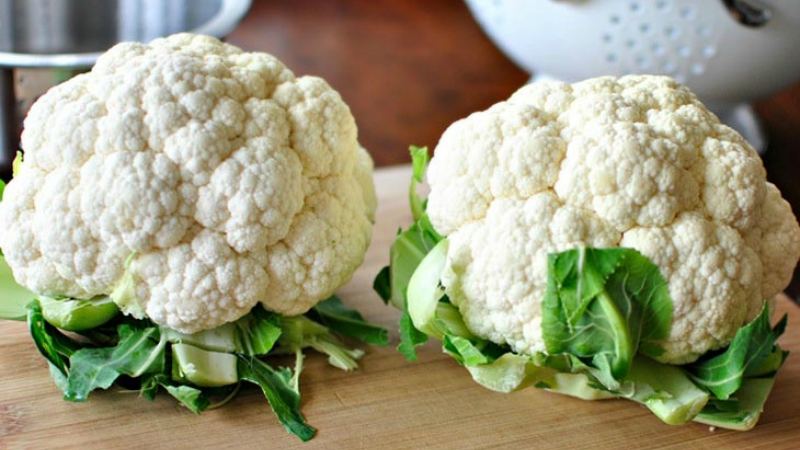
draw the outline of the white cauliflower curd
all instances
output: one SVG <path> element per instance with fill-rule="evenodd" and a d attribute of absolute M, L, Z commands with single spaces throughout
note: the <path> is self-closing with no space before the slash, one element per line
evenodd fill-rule
<path fill-rule="evenodd" d="M 605 77 L 572 84 L 545 82 L 525 86 L 506 100 L 451 125 L 441 138 L 427 172 L 431 191 L 426 209 L 436 230 L 449 238 L 449 249 L 441 283 L 474 334 L 528 355 L 545 349 L 541 328 L 541 302 L 547 285 L 547 254 L 585 245 L 596 247 L 633 247 L 655 263 L 667 281 L 674 308 L 672 327 L 659 360 L 673 364 L 688 363 L 708 351 L 726 346 L 739 328 L 758 314 L 764 301 L 780 292 L 788 284 L 800 253 L 800 228 L 789 206 L 775 186 L 767 182 L 762 162 L 751 146 L 735 131 L 724 125 L 685 88 L 666 77 L 630 76 L 619 78 Z"/>
<path fill-rule="evenodd" d="M 38 294 L 86 299 L 111 293 L 124 282 L 130 283 L 122 310 L 186 333 L 210 329 L 245 315 L 259 302 L 268 309 L 286 315 L 302 314 L 347 281 L 363 258 L 369 242 L 375 205 L 371 159 L 359 145 L 354 118 L 338 93 L 319 77 L 297 77 L 277 59 L 265 53 L 249 53 L 207 36 L 180 34 L 146 44 L 121 43 L 100 57 L 93 69 L 51 89 L 33 105 L 25 121 L 22 142 L 24 162 L 7 187 L 0 208 L 0 247 L 18 282 Z"/>

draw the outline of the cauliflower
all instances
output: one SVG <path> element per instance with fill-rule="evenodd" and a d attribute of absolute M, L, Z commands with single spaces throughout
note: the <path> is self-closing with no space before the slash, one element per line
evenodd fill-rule
<path fill-rule="evenodd" d="M 739 135 L 724 125 L 686 89 L 665 76 L 630 76 L 593 79 L 571 85 L 551 81 L 525 86 L 507 100 L 452 124 L 444 133 L 429 166 L 427 148 L 411 147 L 412 171 L 409 198 L 414 224 L 399 231 L 390 249 L 390 264 L 379 272 L 372 286 L 383 300 L 401 308 L 399 351 L 409 360 L 417 360 L 416 347 L 433 338 L 483 387 L 505 393 L 532 386 L 587 400 L 623 398 L 642 404 L 666 424 L 693 422 L 743 431 L 755 426 L 787 354 L 777 342 L 787 324 L 785 315 L 772 327 L 767 301 L 787 285 L 800 253 L 800 226 L 775 186 L 767 182 L 759 157 Z M 426 201 L 416 191 L 426 172 L 431 191 Z"/>
<path fill-rule="evenodd" d="M 22 139 L 25 159 L 0 202 L 0 245 L 17 281 L 37 294 L 88 299 L 116 291 L 129 293 L 120 304 L 129 314 L 145 315 L 157 323 L 185 333 L 211 329 L 244 316 L 257 304 L 285 316 L 304 313 L 345 283 L 362 261 L 370 239 L 375 202 L 369 156 L 358 144 L 356 125 L 347 105 L 323 79 L 307 76 L 297 77 L 277 59 L 265 53 L 248 53 L 207 36 L 179 34 L 145 44 L 121 43 L 100 57 L 93 69 L 51 89 L 35 103 L 26 119 Z"/>
<path fill-rule="evenodd" d="M 635 248 L 657 265 L 667 282 L 673 305 L 672 326 L 658 361 L 675 364 L 690 363 L 706 352 L 728 346 L 738 329 L 758 315 L 764 299 L 773 297 L 787 285 L 800 254 L 800 230 L 788 204 L 767 180 L 759 156 L 739 134 L 723 124 L 686 89 L 667 77 L 629 76 L 620 78 L 604 77 L 573 84 L 546 82 L 524 86 L 507 100 L 452 124 L 441 137 L 428 171 L 430 191 L 426 210 L 435 229 L 451 241 L 441 281 L 451 302 L 457 306 L 469 329 L 480 337 L 527 355 L 544 351 L 541 305 L 547 285 L 547 254 L 582 246 Z"/>

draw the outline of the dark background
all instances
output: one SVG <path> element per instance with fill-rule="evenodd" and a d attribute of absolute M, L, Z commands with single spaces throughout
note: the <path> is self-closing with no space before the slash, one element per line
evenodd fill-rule
<path fill-rule="evenodd" d="M 393 0 L 255 0 L 252 9 L 239 28 L 230 36 L 229 41 L 246 49 L 270 52 L 281 59 L 298 74 L 320 75 L 339 91 L 351 108 L 359 126 L 360 141 L 369 150 L 378 166 L 409 162 L 407 148 L 409 144 L 435 146 L 440 135 L 450 123 L 507 97 L 528 79 L 528 75 L 505 58 L 485 36 L 461 0 L 429 0 L 420 3 Z M 763 159 L 770 179 L 778 186 L 792 205 L 797 216 L 800 211 L 800 181 L 797 174 L 800 160 L 800 83 L 770 98 L 755 104 L 768 134 L 770 145 Z M 786 293 L 793 297 L 800 295 L 800 270 Z"/>

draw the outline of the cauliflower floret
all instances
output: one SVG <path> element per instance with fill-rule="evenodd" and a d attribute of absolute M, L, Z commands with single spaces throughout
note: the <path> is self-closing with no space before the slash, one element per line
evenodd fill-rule
<path fill-rule="evenodd" d="M 763 304 L 760 282 L 762 265 L 757 253 L 748 246 L 736 230 L 729 226 L 712 222 L 695 212 L 687 212 L 680 215 L 673 223 L 666 227 L 634 228 L 625 232 L 618 245 L 637 249 L 659 267 L 668 284 L 673 306 L 673 321 L 669 336 L 662 344 L 670 363 L 679 364 L 693 361 L 708 350 L 725 346 L 744 322 L 755 317 Z"/>
<path fill-rule="evenodd" d="M 468 326 L 478 335 L 523 353 L 545 350 L 539 319 L 547 275 L 546 254 L 582 245 L 598 247 L 628 246 L 639 250 L 659 266 L 668 283 L 674 306 L 673 325 L 661 361 L 686 364 L 709 350 L 724 347 L 743 324 L 757 315 L 764 300 L 785 288 L 800 254 L 800 227 L 779 192 L 766 181 L 764 168 L 756 152 L 734 131 L 724 125 L 686 89 L 667 77 L 628 76 L 620 78 L 604 77 L 573 84 L 542 82 L 523 87 L 507 100 L 452 124 L 441 138 L 427 173 L 431 189 L 427 211 L 435 228 L 449 237 L 450 244 L 442 282 L 449 297 L 459 308 Z"/>
<path fill-rule="evenodd" d="M 479 219 L 485 215 L 493 199 L 506 197 L 525 198 L 547 189 L 554 184 L 558 176 L 560 163 L 566 150 L 566 142 L 559 136 L 560 128 L 544 114 L 533 107 L 508 103 L 500 103 L 483 112 L 475 113 L 468 118 L 453 124 L 444 133 L 437 148 L 453 155 L 433 158 L 428 169 L 428 180 L 431 186 L 428 211 L 438 230 L 442 233 L 449 234 L 465 223 Z"/>
<path fill-rule="evenodd" d="M 268 307 L 283 314 L 292 315 L 304 312 L 318 301 L 331 295 L 334 289 L 349 279 L 353 269 L 341 261 L 360 260 L 369 244 L 369 235 L 352 232 L 370 226 L 370 218 L 364 214 L 363 202 L 355 202 L 363 193 L 357 175 L 346 177 L 331 176 L 321 180 L 311 182 L 307 188 L 311 193 L 307 196 L 305 209 L 297 215 L 288 234 L 281 242 L 272 247 L 267 257 L 267 270 L 271 277 L 282 281 L 271 286 Z M 367 169 L 363 166 L 358 166 L 359 170 Z"/>
<path fill-rule="evenodd" d="M 570 203 L 591 208 L 595 214 L 610 223 L 620 232 L 635 226 L 668 225 L 680 211 L 692 209 L 699 201 L 698 182 L 692 175 L 690 168 L 693 161 L 689 158 L 674 158 L 679 151 L 675 143 L 652 132 L 646 124 L 633 122 L 616 122 L 608 125 L 589 122 L 580 133 L 575 132 L 567 147 L 567 152 L 554 188 L 559 197 Z"/>
<path fill-rule="evenodd" d="M 223 236 L 210 230 L 202 230 L 189 241 L 169 248 L 141 254 L 132 262 L 137 280 L 135 287 L 137 299 L 150 299 L 144 307 L 148 317 L 155 322 L 179 330 L 190 328 L 199 322 L 211 322 L 220 324 L 235 320 L 248 313 L 259 300 L 266 298 L 270 280 L 263 266 L 252 253 L 238 253 L 228 245 Z"/>
<path fill-rule="evenodd" d="M 787 201 L 783 199 L 777 187 L 771 183 L 766 183 L 766 194 L 762 205 L 763 210 L 760 218 L 749 234 L 745 236 L 750 246 L 758 252 L 763 268 L 761 291 L 764 298 L 771 298 L 783 290 L 791 280 L 794 270 L 794 264 L 787 264 L 787 256 L 800 254 L 800 236 L 797 232 L 797 223 L 792 213 L 791 207 Z"/>
<path fill-rule="evenodd" d="M 178 243 L 192 223 L 190 202 L 178 192 L 181 180 L 177 165 L 164 155 L 145 152 L 118 152 L 105 155 L 94 155 L 81 168 L 79 189 L 81 202 L 79 212 L 84 222 L 94 224 L 93 234 L 102 242 L 122 241 L 122 245 L 135 251 L 142 251 L 153 247 L 168 248 Z"/>
<path fill-rule="evenodd" d="M 144 44 L 123 42 L 102 55 L 93 69 L 53 88 L 34 104 L 26 120 L 21 142 L 26 155 L 20 171 L 7 187 L 0 209 L 0 245 L 17 281 L 37 293 L 85 298 L 111 293 L 123 280 L 131 280 L 136 304 L 155 322 L 188 333 L 212 328 L 243 316 L 259 301 L 268 309 L 287 314 L 302 314 L 347 281 L 362 260 L 370 239 L 375 202 L 371 158 L 358 144 L 356 123 L 341 96 L 319 77 L 296 77 L 276 58 L 263 53 L 248 53 L 211 37 L 181 34 Z"/>

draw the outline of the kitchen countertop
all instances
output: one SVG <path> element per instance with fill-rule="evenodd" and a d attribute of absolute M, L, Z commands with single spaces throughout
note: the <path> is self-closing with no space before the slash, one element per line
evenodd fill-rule
<path fill-rule="evenodd" d="M 408 144 L 434 146 L 443 130 L 452 122 L 505 98 L 527 80 L 528 76 L 502 55 L 485 36 L 461 0 L 440 0 L 409 2 L 386 0 L 340 0 L 333 2 L 308 0 L 255 1 L 249 14 L 238 29 L 230 36 L 229 41 L 246 49 L 266 51 L 276 55 L 298 74 L 315 74 L 323 77 L 340 92 L 351 107 L 358 124 L 361 143 L 370 151 L 378 166 L 408 162 Z M 792 205 L 796 215 L 800 215 L 800 179 L 796 171 L 800 168 L 800 83 L 755 105 L 771 142 L 764 158 L 770 180 L 778 186 Z M 792 298 L 800 295 L 800 270 L 787 291 Z"/>

